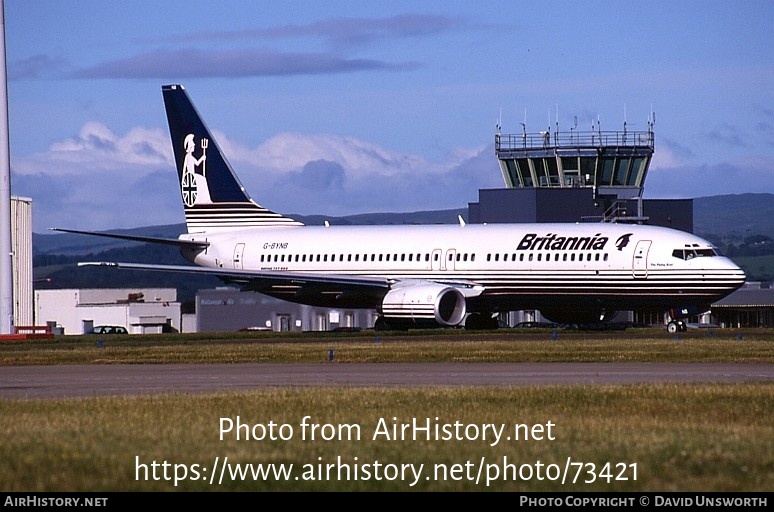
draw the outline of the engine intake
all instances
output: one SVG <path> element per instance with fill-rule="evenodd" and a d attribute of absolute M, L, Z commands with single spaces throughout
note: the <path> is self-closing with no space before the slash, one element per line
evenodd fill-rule
<path fill-rule="evenodd" d="M 455 326 L 461 323 L 466 313 L 466 303 L 463 294 L 455 288 L 447 286 L 432 284 L 424 284 L 420 285 L 407 285 L 390 290 L 383 299 L 380 312 L 390 324 L 434 327 L 441 326 Z"/>

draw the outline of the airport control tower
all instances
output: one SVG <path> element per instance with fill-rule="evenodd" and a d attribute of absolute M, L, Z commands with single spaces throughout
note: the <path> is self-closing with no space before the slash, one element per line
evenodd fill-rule
<path fill-rule="evenodd" d="M 507 188 L 541 187 L 589 187 L 600 195 L 626 199 L 641 197 L 646 175 L 654 149 L 654 133 L 650 122 L 648 131 L 627 131 L 625 122 L 622 131 L 582 131 L 526 133 L 512 135 L 496 133 L 495 138 L 495 149 Z"/>
<path fill-rule="evenodd" d="M 505 183 L 505 189 L 479 190 L 480 202 L 470 204 L 471 222 L 588 222 L 602 221 L 658 224 L 693 231 L 692 200 L 643 200 L 643 190 L 654 148 L 654 122 L 649 118 L 647 131 L 629 131 L 625 121 L 621 131 L 602 131 L 596 122 L 596 128 L 589 131 L 560 131 L 557 122 L 555 130 L 533 133 L 527 132 L 525 123 L 521 134 L 502 134 L 498 128 L 495 134 L 495 151 Z"/>

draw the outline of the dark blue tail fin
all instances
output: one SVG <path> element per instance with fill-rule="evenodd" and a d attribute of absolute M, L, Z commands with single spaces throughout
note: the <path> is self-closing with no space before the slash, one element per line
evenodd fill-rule
<path fill-rule="evenodd" d="M 191 101 L 182 85 L 163 85 L 162 90 L 184 207 L 188 233 L 195 233 L 256 227 L 301 226 L 300 222 L 271 211 L 257 204 L 249 197 Z"/>

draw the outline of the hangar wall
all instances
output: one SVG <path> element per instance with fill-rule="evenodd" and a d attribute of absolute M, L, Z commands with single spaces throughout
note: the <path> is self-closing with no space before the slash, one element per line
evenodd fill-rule
<path fill-rule="evenodd" d="M 15 326 L 33 326 L 33 294 L 32 231 L 32 202 L 31 198 L 11 197 L 11 226 L 12 234 L 11 238 L 12 250 L 11 258 L 13 269 L 13 313 Z"/>
<path fill-rule="evenodd" d="M 287 302 L 254 292 L 242 292 L 232 286 L 208 290 L 200 290 L 196 297 L 197 332 L 232 332 L 240 330 L 305 331 L 326 331 L 336 329 L 361 329 L 373 327 L 376 316 L 375 310 L 320 308 Z"/>

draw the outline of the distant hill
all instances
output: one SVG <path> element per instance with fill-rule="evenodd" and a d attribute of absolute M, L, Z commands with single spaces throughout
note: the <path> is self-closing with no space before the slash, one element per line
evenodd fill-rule
<path fill-rule="evenodd" d="M 702 237 L 711 234 L 731 239 L 741 239 L 752 234 L 760 234 L 774 238 L 774 194 L 766 193 L 745 193 L 694 198 L 694 232 Z"/>

